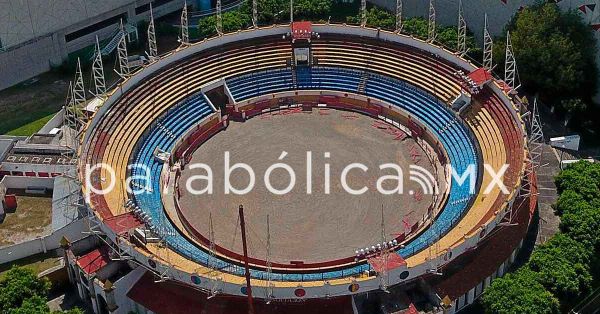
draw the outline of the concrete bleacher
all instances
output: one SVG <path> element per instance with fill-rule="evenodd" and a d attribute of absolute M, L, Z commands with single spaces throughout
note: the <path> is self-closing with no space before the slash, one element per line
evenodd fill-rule
<path fill-rule="evenodd" d="M 296 89 L 326 89 L 357 93 L 363 80 L 364 94 L 393 104 L 409 112 L 422 121 L 444 144 L 451 162 L 460 173 L 471 163 L 487 162 L 496 165 L 505 159 L 517 163 L 518 142 L 507 145 L 518 133 L 510 123 L 510 116 L 492 99 L 472 113 L 470 127 L 481 146 L 482 156 L 477 156 L 477 150 L 468 130 L 444 104 L 453 99 L 460 90 L 460 85 L 451 74 L 456 70 L 434 56 L 411 50 L 407 47 L 398 47 L 366 40 L 360 44 L 323 35 L 323 40 L 314 41 L 314 55 L 318 60 L 318 67 L 296 69 L 297 81 L 294 86 L 292 69 L 285 67 L 291 49 L 289 43 L 280 39 L 270 38 L 248 45 L 241 43 L 199 55 L 171 66 L 145 81 L 122 98 L 103 119 L 103 124 L 95 130 L 86 157 L 89 163 L 103 162 L 112 165 L 117 171 L 115 192 L 92 199 L 96 209 L 104 218 L 126 213 L 124 186 L 130 156 L 143 163 L 150 165 L 153 178 L 159 178 L 162 165 L 152 157 L 156 146 L 168 152 L 179 136 L 211 110 L 187 116 L 180 109 L 195 102 L 189 97 L 204 84 L 224 77 L 235 100 L 240 101 L 275 92 Z M 478 195 L 470 211 L 468 187 L 453 187 L 447 205 L 433 225 L 416 239 L 399 251 L 402 256 L 408 257 L 409 267 L 424 262 L 430 253 L 422 250 L 439 241 L 441 247 L 450 247 L 462 239 L 466 233 L 476 229 L 484 218 L 492 216 L 505 199 L 493 195 L 484 197 Z M 316 281 L 357 275 L 369 269 L 368 263 L 341 270 L 303 274 L 273 274 L 273 280 L 294 281 Z M 193 261 L 174 258 L 178 265 L 196 269 L 195 261 L 207 264 L 207 254 L 179 235 L 169 235 L 167 239 L 173 249 Z M 153 215 L 153 221 L 163 223 L 164 228 L 172 228 L 160 207 L 160 194 L 136 197 L 141 207 Z M 101 187 L 111 184 L 100 179 L 108 176 L 102 172 L 93 177 L 93 185 Z M 265 278 L 265 272 L 253 269 L 253 278 Z M 241 274 L 242 269 L 237 266 L 225 269 L 235 274 Z M 160 180 L 154 180 L 152 190 L 158 193 Z M 219 261 L 219 269 L 228 267 L 225 262 Z M 516 175 L 509 174 L 509 182 L 516 181 Z M 506 139 L 504 132 L 513 134 Z"/>
<path fill-rule="evenodd" d="M 93 137 L 93 141 L 89 147 L 94 147 L 98 150 L 92 154 L 87 154 L 89 164 L 94 164 L 103 161 L 113 165 L 116 171 L 116 186 L 114 192 L 106 194 L 103 200 L 99 200 L 101 207 L 108 208 L 104 213 L 121 214 L 126 212 L 122 205 L 125 201 L 125 194 L 116 191 L 122 191 L 128 160 L 133 151 L 135 139 L 139 138 L 149 125 L 161 116 L 163 112 L 186 97 L 191 91 L 199 89 L 202 85 L 220 77 L 234 74 L 240 74 L 262 66 L 266 68 L 284 66 L 290 48 L 289 44 L 280 40 L 266 39 L 262 45 L 255 45 L 253 50 L 246 49 L 247 45 L 239 43 L 232 47 L 228 47 L 221 53 L 207 53 L 164 70 L 158 75 L 148 80 L 141 86 L 124 97 L 115 108 L 104 117 L 107 121 L 103 128 L 93 130 L 98 135 Z M 92 177 L 92 183 L 101 181 L 100 178 L 104 178 L 108 175 L 104 170 Z M 181 80 L 183 72 L 189 79 Z M 108 186 L 111 182 L 103 182 L 102 186 Z M 119 141 L 110 141 L 111 138 L 119 138 Z M 129 145 L 122 145 L 122 143 L 132 143 Z"/>
<path fill-rule="evenodd" d="M 454 115 L 434 98 L 421 91 L 417 88 L 398 80 L 369 72 L 369 78 L 365 86 L 366 95 L 386 101 L 399 107 L 420 120 L 441 140 L 449 155 L 451 163 L 458 173 L 462 174 L 470 164 L 476 165 L 478 162 L 473 144 L 470 140 L 468 133 L 459 123 L 452 123 L 457 119 Z M 444 234 L 460 219 L 467 208 L 470 197 L 468 185 L 455 187 L 451 190 L 448 203 L 438 219 L 434 223 L 424 234 L 412 242 L 408 243 L 404 249 L 398 252 L 404 257 L 408 257 L 425 248 Z M 312 68 L 298 68 L 298 89 L 310 89 L 333 90 L 345 92 L 357 92 L 361 72 L 349 69 L 330 67 L 316 67 Z M 251 75 L 247 75 L 240 79 L 235 78 L 228 80 L 228 86 L 239 101 L 269 93 L 278 92 L 281 87 L 276 84 L 291 74 L 290 70 L 284 71 L 277 70 L 262 72 Z M 255 82 L 267 88 L 255 89 L 248 88 L 244 82 Z M 238 82 L 243 83 L 238 86 Z"/>
<path fill-rule="evenodd" d="M 179 112 L 190 111 L 195 112 L 187 105 L 199 96 L 197 96 L 168 112 L 166 117 L 158 119 L 158 124 L 163 127 L 155 127 L 154 131 L 144 142 L 134 162 L 148 165 L 151 169 L 151 175 L 155 184 L 151 187 L 149 195 L 137 196 L 138 203 L 153 219 L 154 223 L 162 225 L 167 223 L 167 218 L 162 216 L 159 188 L 160 165 L 152 156 L 155 147 L 167 152 L 171 147 L 163 143 L 173 143 L 187 128 L 185 122 L 193 123 L 194 119 L 189 116 L 182 118 Z M 428 96 L 414 87 L 393 79 L 387 79 L 372 73 L 372 82 L 384 81 L 384 85 L 367 86 L 368 93 L 380 93 L 379 97 L 396 104 L 422 120 L 432 129 L 441 129 L 455 118 L 451 112 L 433 98 Z M 227 83 L 235 99 L 245 99 L 282 90 L 281 84 L 276 82 L 283 82 L 283 91 L 291 88 L 290 81 L 291 71 L 287 69 L 274 69 L 228 79 Z M 450 201 L 439 220 L 432 226 L 433 231 L 427 231 L 400 252 L 404 256 L 408 257 L 427 246 L 450 228 L 467 208 L 467 202 L 455 202 L 469 197 L 468 186 L 455 188 L 450 194 Z M 357 91 L 359 72 L 348 69 L 332 68 L 317 68 L 315 69 L 305 69 L 298 79 L 298 89 L 302 87 L 353 92 Z M 473 146 L 470 142 L 465 130 L 461 130 L 459 124 L 450 124 L 454 127 L 443 133 L 438 135 L 449 151 L 450 160 L 460 172 L 469 164 L 477 162 Z M 321 280 L 356 275 L 370 268 L 367 263 L 343 270 L 300 275 L 294 274 L 274 274 L 274 280 L 294 281 Z M 204 251 L 196 249 L 180 236 L 169 236 L 169 240 L 175 250 L 198 262 L 207 263 L 208 257 Z M 253 275 L 258 278 L 265 278 L 266 274 L 261 271 L 253 271 Z M 178 123 L 178 119 L 182 119 L 182 127 L 174 128 L 173 124 Z M 389 98 L 392 91 L 397 91 L 394 98 Z M 261 88 L 248 88 L 249 85 L 261 86 Z M 219 268 L 228 266 L 219 261 Z M 388 91 L 388 95 L 383 95 L 383 90 Z M 134 175 L 141 174 L 137 171 Z M 166 131 L 168 136 L 164 136 Z"/>

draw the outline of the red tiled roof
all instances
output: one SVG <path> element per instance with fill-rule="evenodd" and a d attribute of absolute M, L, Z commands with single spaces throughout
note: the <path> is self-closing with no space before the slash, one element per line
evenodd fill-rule
<path fill-rule="evenodd" d="M 307 21 L 303 21 L 301 22 L 293 22 L 291 27 L 292 31 L 292 38 L 295 39 L 309 39 L 311 38 L 312 26 L 311 22 Z"/>
<path fill-rule="evenodd" d="M 108 251 L 108 246 L 102 246 L 84 255 L 77 258 L 77 263 L 79 266 L 85 273 L 90 274 L 96 273 L 99 270 L 105 266 L 110 262 Z"/>
<path fill-rule="evenodd" d="M 207 314 L 247 314 L 247 299 L 243 297 L 220 295 L 209 300 L 206 299 L 206 294 L 188 285 L 173 281 L 155 283 L 152 273 L 146 272 L 134 285 L 127 294 L 130 299 L 149 310 L 158 314 L 192 313 Z M 312 300 L 296 303 L 273 302 L 267 305 L 263 300 L 254 299 L 255 313 L 268 314 L 284 313 L 289 314 L 304 314 L 308 313 L 315 314 L 353 314 L 350 296 L 326 299 Z"/>
<path fill-rule="evenodd" d="M 379 256 L 367 259 L 369 263 L 375 271 L 380 272 L 385 269 L 386 271 L 394 269 L 406 265 L 406 261 L 398 254 L 394 252 L 387 255 L 387 261 L 384 256 Z"/>
<path fill-rule="evenodd" d="M 480 86 L 484 84 L 493 79 L 491 73 L 483 68 L 479 68 L 468 75 L 477 85 L 478 86 Z"/>
<path fill-rule="evenodd" d="M 107 226 L 117 234 L 121 234 L 139 226 L 143 224 L 133 213 L 129 212 L 124 214 L 107 218 L 104 222 Z"/>

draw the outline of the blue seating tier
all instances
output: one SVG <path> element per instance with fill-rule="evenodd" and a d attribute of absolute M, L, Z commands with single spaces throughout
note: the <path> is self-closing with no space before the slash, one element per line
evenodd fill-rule
<path fill-rule="evenodd" d="M 286 68 L 257 72 L 227 79 L 227 84 L 235 100 L 240 101 L 266 94 L 297 89 L 305 89 L 332 90 L 344 92 L 357 93 L 362 79 L 364 86 L 364 94 L 390 103 L 405 111 L 418 120 L 441 141 L 449 156 L 449 161 L 460 175 L 470 164 L 477 165 L 477 157 L 474 146 L 475 141 L 464 124 L 444 104 L 425 92 L 405 82 L 376 74 L 349 69 L 330 67 L 297 68 L 295 83 L 293 70 Z M 171 248 L 190 259 L 239 275 L 244 273 L 243 268 L 218 259 L 212 260 L 209 254 L 191 243 L 177 232 L 164 213 L 162 206 L 159 180 L 162 164 L 153 157 L 155 148 L 170 152 L 176 142 L 189 128 L 213 111 L 202 93 L 186 100 L 164 115 L 144 138 L 137 152 L 134 162 L 149 166 L 152 184 L 147 192 L 135 196 L 136 203 L 152 218 L 153 223 L 165 235 L 166 241 Z M 449 231 L 467 210 L 471 196 L 468 185 L 458 186 L 453 183 L 450 190 L 448 201 L 439 216 L 429 228 L 397 252 L 407 258 L 428 247 Z M 367 263 L 339 270 L 318 272 L 307 274 L 290 274 L 272 273 L 272 280 L 297 281 L 324 280 L 357 275 L 371 268 Z M 267 278 L 267 273 L 261 270 L 251 270 L 252 277 L 263 279 Z M 144 175 L 141 169 L 133 169 L 133 175 Z M 142 180 L 133 181 L 143 185 Z"/>

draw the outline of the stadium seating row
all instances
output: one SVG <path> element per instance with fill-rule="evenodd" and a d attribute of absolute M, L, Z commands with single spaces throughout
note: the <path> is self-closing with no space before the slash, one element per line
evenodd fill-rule
<path fill-rule="evenodd" d="M 129 92 L 105 115 L 103 123 L 97 128 L 85 155 L 89 163 L 104 162 L 114 166 L 118 171 L 116 193 L 94 198 L 95 208 L 103 217 L 124 212 L 125 195 L 122 183 L 127 174 L 126 165 L 138 146 L 136 160 L 151 164 L 155 176 L 160 174 L 160 165 L 150 157 L 162 132 L 161 149 L 169 147 L 170 134 L 183 134 L 187 123 L 196 123 L 203 115 L 193 115 L 188 119 L 177 110 L 169 111 L 175 104 L 181 103 L 202 85 L 219 78 L 226 78 L 235 100 L 248 99 L 260 94 L 296 88 L 305 89 L 329 89 L 356 93 L 360 91 L 362 82 L 365 94 L 390 102 L 412 112 L 426 123 L 445 144 L 453 164 L 462 171 L 476 156 L 467 131 L 445 106 L 418 89 L 422 89 L 446 102 L 455 96 L 460 88 L 452 74 L 455 69 L 436 58 L 407 47 L 392 47 L 387 44 L 366 42 L 355 44 L 351 41 L 325 37 L 323 41 L 315 41 L 313 47 L 319 66 L 312 69 L 297 69 L 295 85 L 292 70 L 284 67 L 291 50 L 288 42 L 273 38 L 266 38 L 260 43 L 239 43 L 216 52 L 204 53 L 174 65 L 142 83 L 134 90 Z M 506 136 L 503 132 L 513 134 L 504 141 L 504 145 L 519 134 L 510 123 L 509 114 L 504 106 L 490 101 L 488 112 L 475 116 L 480 118 L 479 124 L 469 124 L 480 141 L 484 161 L 501 162 L 503 145 L 498 145 L 498 138 Z M 407 245 L 400 253 L 405 257 L 425 248 L 442 236 L 452 223 L 458 221 L 467 209 L 467 202 L 461 201 L 465 191 L 457 188 L 456 196 L 450 199 L 446 208 L 436 222 L 423 236 Z M 274 280 L 301 281 L 329 279 L 357 274 L 369 268 L 363 264 L 356 268 L 327 273 L 303 274 L 276 274 Z M 172 245 L 179 253 L 205 264 L 209 262 L 205 253 L 186 241 L 177 241 Z M 153 197 L 137 199 L 143 206 L 159 204 L 160 200 Z M 490 201 L 477 205 L 477 212 L 490 213 Z M 102 172 L 92 183 L 100 186 L 110 184 L 100 179 L 107 176 Z M 262 271 L 254 271 L 253 277 L 264 278 Z M 155 206 L 148 206 L 153 213 L 163 211 Z M 194 101 L 186 101 L 176 108 L 181 108 Z M 518 146 L 514 145 L 509 148 L 518 153 Z M 163 129 L 153 122 L 159 119 Z M 499 198 L 489 197 L 497 205 Z M 155 216 L 158 222 L 165 217 Z M 363 75 L 366 68 L 368 76 Z"/>

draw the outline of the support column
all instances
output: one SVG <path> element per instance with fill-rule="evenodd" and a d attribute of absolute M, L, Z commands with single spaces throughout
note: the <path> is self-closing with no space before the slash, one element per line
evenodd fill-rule
<path fill-rule="evenodd" d="M 112 313 L 118 309 L 119 307 L 116 303 L 116 301 L 114 293 L 114 287 L 111 281 L 107 280 L 104 284 L 104 289 L 108 310 Z"/>

